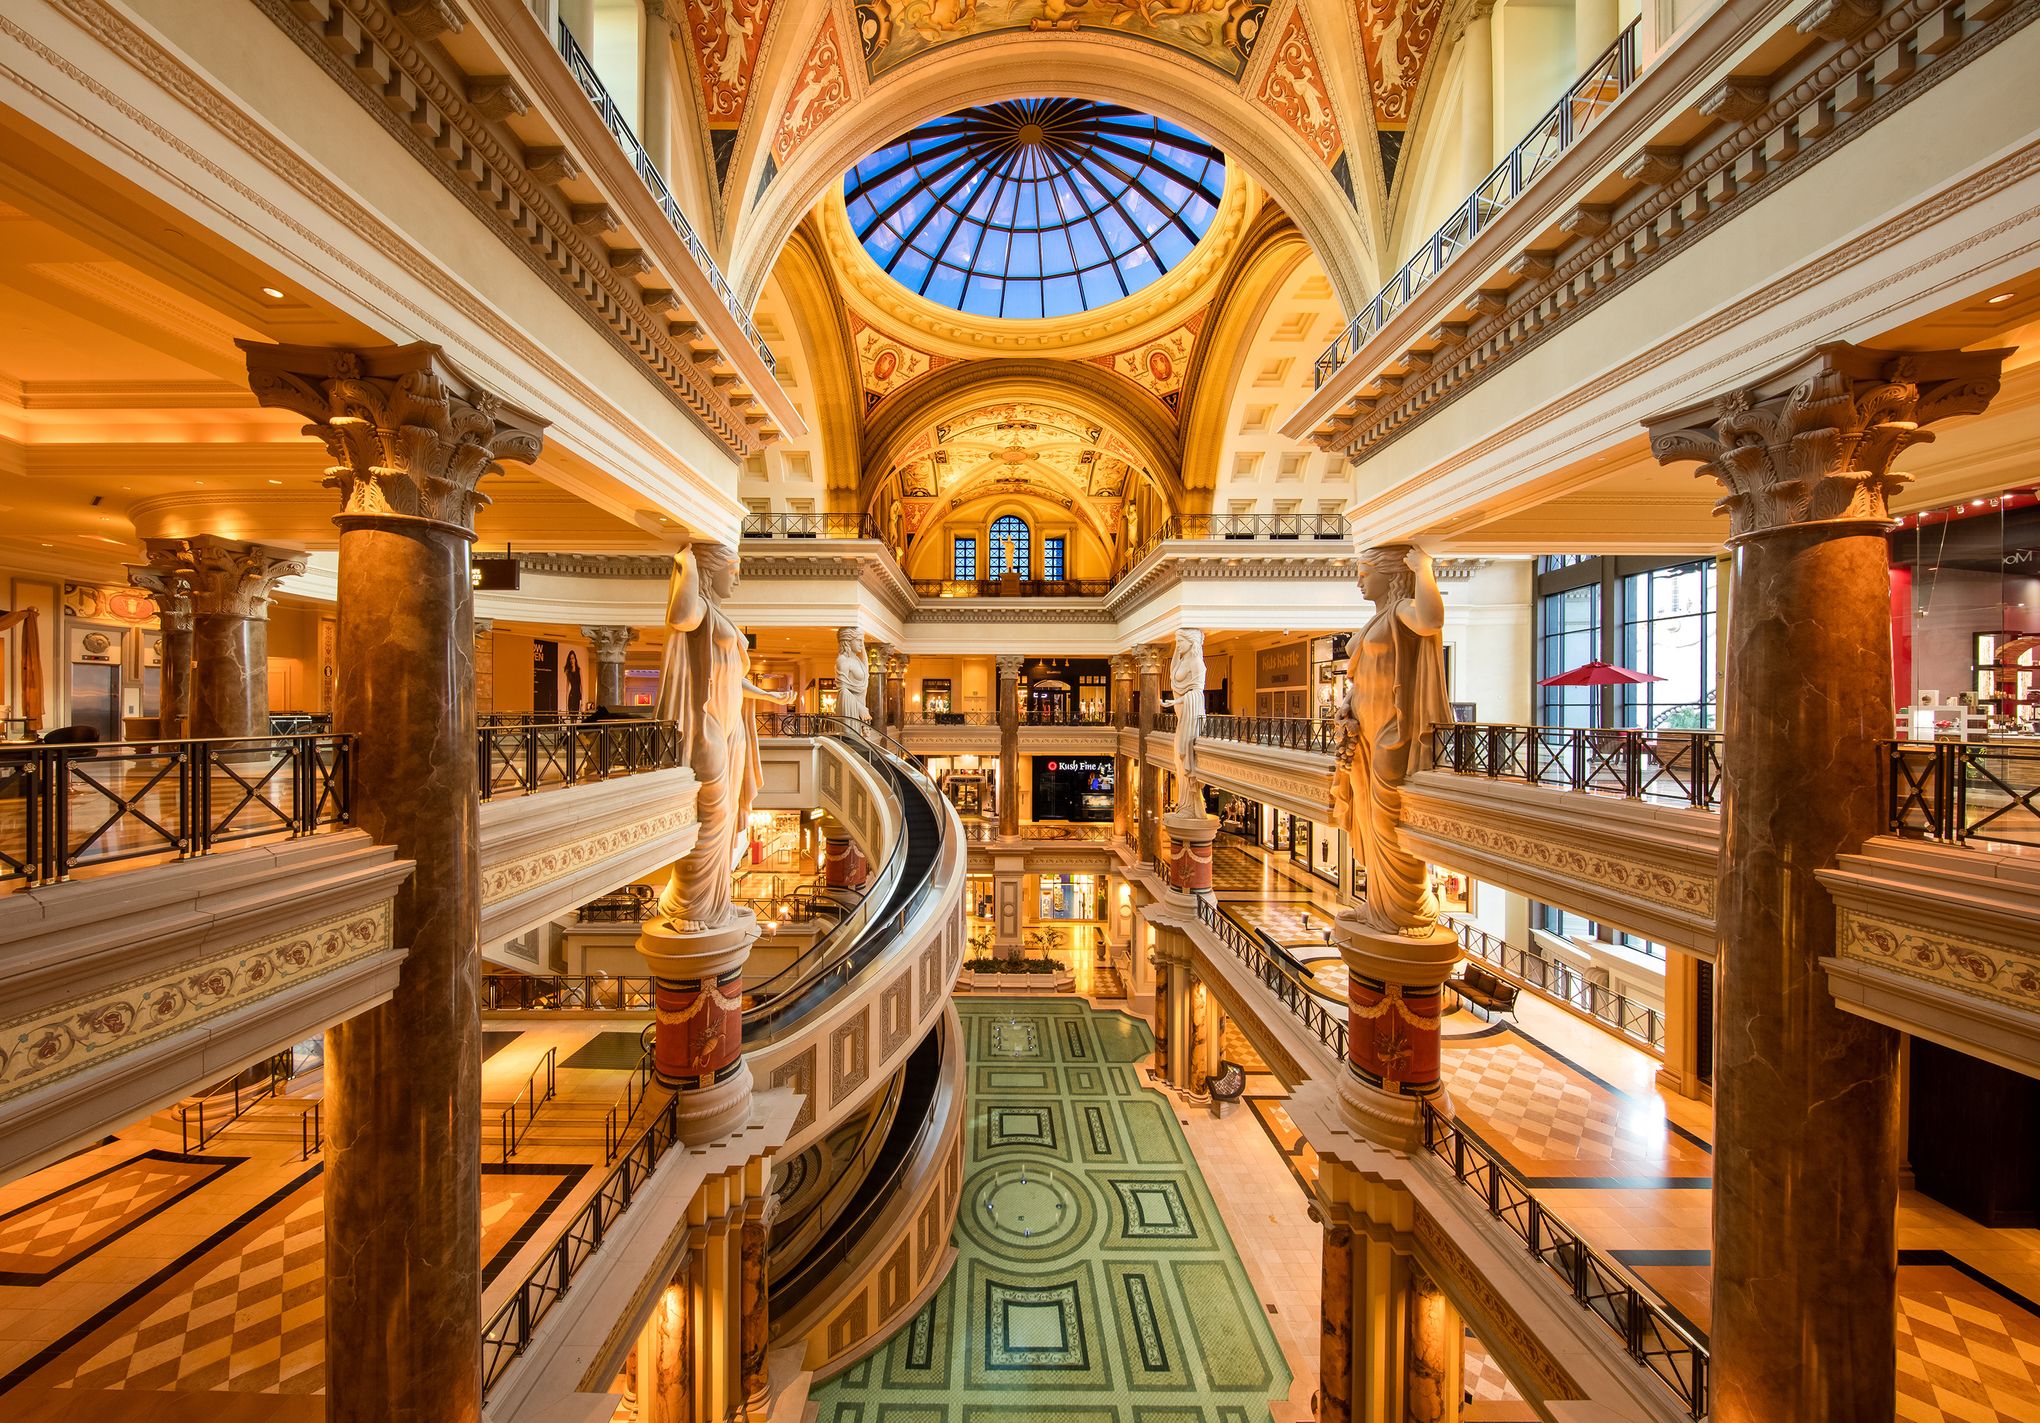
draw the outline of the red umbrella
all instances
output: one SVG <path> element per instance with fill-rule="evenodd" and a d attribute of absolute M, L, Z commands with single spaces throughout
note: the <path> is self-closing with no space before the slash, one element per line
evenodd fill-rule
<path fill-rule="evenodd" d="M 1597 659 L 1563 673 L 1540 680 L 1538 686 L 1601 686 L 1646 683 L 1664 681 L 1663 677 L 1613 665 Z"/>

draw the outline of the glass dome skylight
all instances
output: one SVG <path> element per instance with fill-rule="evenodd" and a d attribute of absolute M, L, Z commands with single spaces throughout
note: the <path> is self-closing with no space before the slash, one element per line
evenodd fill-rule
<path fill-rule="evenodd" d="M 1215 217 L 1224 185 L 1224 159 L 1215 147 L 1171 123 L 1115 105 L 1075 99 L 1027 99 L 975 107 L 929 121 L 859 162 L 844 178 L 850 224 L 872 259 L 902 285 L 939 304 L 973 315 L 1010 318 L 1059 317 L 1104 306 L 1149 285 L 1189 253 Z"/>

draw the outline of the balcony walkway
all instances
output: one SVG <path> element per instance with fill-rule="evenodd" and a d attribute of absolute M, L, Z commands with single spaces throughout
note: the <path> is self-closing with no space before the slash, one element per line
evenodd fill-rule
<path fill-rule="evenodd" d="M 1540 1201 L 1632 1272 L 1703 1338 L 1709 1326 L 1712 1118 L 1710 1107 L 1657 1088 L 1658 1059 L 1551 1003 L 1526 992 L 1518 1000 L 1517 1022 L 1489 1022 L 1461 1007 L 1445 1017 L 1444 1074 L 1460 1122 L 1525 1176 Z M 1916 1423 L 2036 1423 L 2040 1418 L 2040 1230 L 1987 1228 L 1916 1192 L 1906 1191 L 1898 1208 L 1901 1304 L 1898 1417 Z M 1333 888 L 1283 856 L 1227 838 L 1216 847 L 1214 880 L 1223 913 L 1239 925 L 1266 930 L 1329 991 L 1344 993 L 1343 966 L 1323 946 L 1323 929 L 1337 905 Z M 1247 1104 L 1301 1187 L 1315 1179 L 1316 1162 L 1263 1077 L 1251 1086 Z M 1467 1378 L 1480 1379 L 1487 1368 L 1469 1346 Z"/>
<path fill-rule="evenodd" d="M 0 1187 L 0 1416 L 23 1423 L 91 1415 L 107 1423 L 130 1418 L 155 1423 L 318 1423 L 325 1380 L 321 1153 L 305 1156 L 309 1116 L 322 1095 L 317 1071 L 294 1077 L 285 1096 L 265 1100 L 188 1155 L 175 1111 L 159 1113 L 58 1164 Z M 605 1114 L 620 1094 L 639 1051 L 637 1027 L 577 1022 L 484 1033 L 482 1189 L 483 1318 L 500 1307 L 605 1176 Z M 519 1094 L 549 1048 L 555 1053 L 557 1096 L 544 1103 L 507 1164 L 499 1140 L 499 1113 Z"/>

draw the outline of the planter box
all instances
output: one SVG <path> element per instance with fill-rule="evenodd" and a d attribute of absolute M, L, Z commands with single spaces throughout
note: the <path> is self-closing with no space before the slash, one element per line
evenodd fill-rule
<path fill-rule="evenodd" d="M 1066 970 L 1060 973 L 995 973 L 964 970 L 959 975 L 959 985 L 973 992 L 1071 992 L 1074 988 L 1074 974 Z"/>

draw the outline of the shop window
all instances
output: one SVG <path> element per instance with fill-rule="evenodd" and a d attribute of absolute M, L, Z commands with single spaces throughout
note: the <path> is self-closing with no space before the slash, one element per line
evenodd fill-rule
<path fill-rule="evenodd" d="M 1651 730 L 1696 730 L 1714 726 L 1716 710 L 1716 568 L 1712 559 L 1659 568 L 1626 576 L 1622 581 L 1622 627 L 1618 658 L 1622 666 L 1660 676 L 1664 681 L 1620 687 L 1619 708 L 1623 725 Z"/>
<path fill-rule="evenodd" d="M 940 679 L 929 678 L 922 681 L 922 709 L 924 715 L 931 718 L 948 715 L 952 709 L 952 681 L 946 678 Z"/>
<path fill-rule="evenodd" d="M 1600 585 L 1588 584 L 1545 595 L 1538 600 L 1538 624 L 1536 676 L 1539 680 L 1571 670 L 1599 656 L 1600 634 Z M 1599 724 L 1599 689 L 1591 687 L 1538 687 L 1538 721 L 1540 725 L 1586 727 Z"/>

